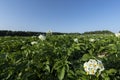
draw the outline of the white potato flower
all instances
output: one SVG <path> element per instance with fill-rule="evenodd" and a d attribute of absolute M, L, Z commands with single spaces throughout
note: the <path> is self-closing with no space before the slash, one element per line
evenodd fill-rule
<path fill-rule="evenodd" d="M 120 33 L 115 33 L 116 38 L 117 37 L 120 37 Z"/>
<path fill-rule="evenodd" d="M 42 41 L 46 39 L 46 37 L 42 35 L 39 35 L 38 38 L 42 40 Z"/>
<path fill-rule="evenodd" d="M 87 74 L 91 75 L 95 75 L 95 74 L 99 69 L 99 74 L 102 73 L 100 72 L 104 70 L 104 67 L 101 61 L 99 60 L 90 59 L 87 63 L 86 61 L 83 66 L 84 66 L 84 70 L 88 73 Z"/>
<path fill-rule="evenodd" d="M 35 41 L 31 42 L 32 45 L 37 44 L 37 43 L 38 42 Z"/>
<path fill-rule="evenodd" d="M 99 74 L 100 74 L 102 70 L 103 72 L 104 68 L 104 67 L 101 61 L 99 60 L 97 60 L 98 64 Z"/>
<path fill-rule="evenodd" d="M 94 39 L 89 39 L 90 42 L 94 42 L 96 40 Z"/>
<path fill-rule="evenodd" d="M 76 38 L 75 37 L 74 42 L 78 43 L 78 39 Z"/>
<path fill-rule="evenodd" d="M 52 30 L 49 30 L 47 33 L 52 35 Z"/>

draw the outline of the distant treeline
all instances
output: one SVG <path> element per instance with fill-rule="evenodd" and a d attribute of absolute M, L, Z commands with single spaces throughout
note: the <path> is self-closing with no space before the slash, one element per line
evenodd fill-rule
<path fill-rule="evenodd" d="M 37 36 L 41 34 L 44 35 L 46 35 L 46 32 L 38 32 L 24 31 L 14 31 L 4 30 L 0 30 L 0 36 Z M 56 32 L 52 32 L 53 35 L 61 35 L 65 34 L 70 35 L 80 35 L 84 34 L 82 35 L 89 34 L 115 34 L 113 32 L 106 30 L 102 30 L 104 31 L 93 31 L 81 33 L 64 33 Z"/>
<path fill-rule="evenodd" d="M 103 30 L 101 31 L 95 31 L 85 32 L 82 34 L 114 34 L 114 33 L 108 30 Z"/>
<path fill-rule="evenodd" d="M 25 31 L 14 31 L 4 30 L 0 30 L 0 36 L 36 36 L 41 35 L 39 34 L 46 35 L 48 33 L 46 32 L 39 32 Z M 67 35 L 71 34 L 82 35 L 79 33 L 64 33 L 56 32 L 52 32 L 53 35 L 60 35 L 67 34 Z"/>

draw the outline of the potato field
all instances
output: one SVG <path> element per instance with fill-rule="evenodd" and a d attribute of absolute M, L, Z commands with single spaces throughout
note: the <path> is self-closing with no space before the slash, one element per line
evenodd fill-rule
<path fill-rule="evenodd" d="M 27 37 L 23 37 L 13 36 L 15 37 L 8 36 L 0 37 L 0 80 L 120 80 L 120 37 L 118 36 L 107 34 L 102 34 L 82 35 L 57 35 L 48 34 L 44 35 L 35 36 Z"/>

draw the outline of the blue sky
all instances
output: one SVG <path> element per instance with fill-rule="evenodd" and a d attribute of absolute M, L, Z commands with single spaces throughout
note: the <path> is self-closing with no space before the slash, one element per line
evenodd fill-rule
<path fill-rule="evenodd" d="M 0 0 L 0 30 L 27 31 L 35 31 L 48 32 L 46 31 L 51 30 L 54 32 L 78 32 L 82 33 L 87 31 L 104 30 L 109 30 L 113 32 L 119 32 L 120 30 L 120 0 Z"/>

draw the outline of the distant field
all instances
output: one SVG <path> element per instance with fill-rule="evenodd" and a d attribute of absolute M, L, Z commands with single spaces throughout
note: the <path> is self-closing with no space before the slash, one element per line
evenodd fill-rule
<path fill-rule="evenodd" d="M 56 35 L 48 34 L 45 36 L 41 35 L 37 36 L 21 37 L 14 36 L 16 37 L 6 36 L 0 37 L 0 80 L 120 80 L 120 38 L 112 34 L 106 34 L 82 35 Z M 91 62 L 91 64 L 84 67 L 86 61 L 87 62 L 92 59 L 97 61 L 99 60 L 104 68 L 102 71 L 98 63 L 97 64 L 93 66 L 93 64 L 96 64 Z M 99 66 L 99 68 L 96 68 L 96 66 Z M 88 67 L 87 71 L 86 67 Z M 92 65 L 93 67 L 91 68 Z"/>

